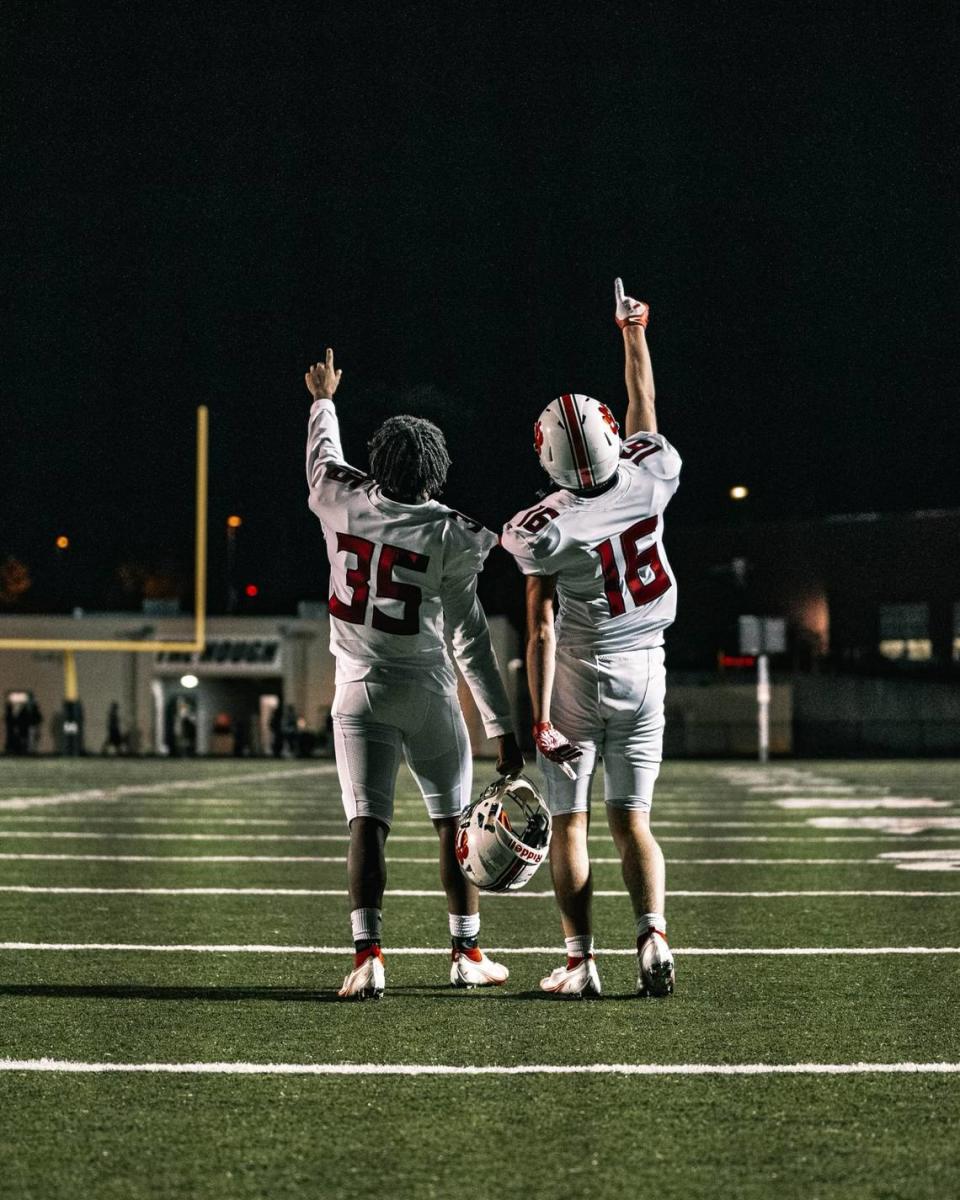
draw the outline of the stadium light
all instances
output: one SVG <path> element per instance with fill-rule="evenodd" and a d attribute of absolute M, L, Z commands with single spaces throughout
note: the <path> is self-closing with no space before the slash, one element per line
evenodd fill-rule
<path fill-rule="evenodd" d="M 197 676 L 193 674 L 186 674 L 180 678 L 180 685 L 187 689 L 195 689 L 199 684 L 199 680 Z"/>
<path fill-rule="evenodd" d="M 242 518 L 236 514 L 232 514 L 227 517 L 226 523 L 229 529 L 239 529 L 242 525 Z"/>
<path fill-rule="evenodd" d="M 69 548 L 70 542 L 69 538 L 65 535 L 60 535 L 56 538 L 55 543 L 56 547 L 60 550 L 65 550 Z"/>
<path fill-rule="evenodd" d="M 749 495 L 749 489 L 743 485 L 736 485 L 730 488 L 729 493 L 730 498 L 736 501 L 746 499 Z"/>

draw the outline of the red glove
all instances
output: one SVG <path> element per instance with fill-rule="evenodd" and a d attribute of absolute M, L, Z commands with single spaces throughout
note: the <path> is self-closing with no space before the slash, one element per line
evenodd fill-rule
<path fill-rule="evenodd" d="M 569 778 L 574 779 L 577 775 L 569 764 L 582 756 L 582 749 L 571 742 L 548 722 L 542 722 L 533 726 L 533 736 L 538 750 L 544 758 L 559 765 Z"/>
<path fill-rule="evenodd" d="M 615 321 L 621 330 L 628 325 L 639 325 L 646 328 L 650 313 L 649 305 L 624 294 L 622 280 L 618 277 L 615 281 Z"/>

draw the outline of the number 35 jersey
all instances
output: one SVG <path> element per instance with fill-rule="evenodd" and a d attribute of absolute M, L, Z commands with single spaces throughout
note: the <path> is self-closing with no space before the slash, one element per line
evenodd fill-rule
<path fill-rule="evenodd" d="M 330 565 L 330 647 L 337 660 L 336 683 L 414 681 L 444 696 L 456 693 L 456 677 L 444 643 L 448 635 L 459 667 L 475 699 L 489 737 L 512 729 L 509 704 L 498 669 L 485 616 L 476 594 L 477 576 L 497 537 L 480 524 L 433 500 L 417 504 L 404 504 L 386 497 L 373 479 L 344 462 L 335 407 L 331 400 L 318 400 L 311 406 L 306 460 L 310 508 L 321 521 Z"/>
<path fill-rule="evenodd" d="M 662 645 L 664 631 L 675 619 L 677 598 L 676 582 L 662 543 L 663 514 L 678 485 L 682 459 L 663 435 L 641 432 L 623 442 L 616 483 L 604 493 L 588 498 L 563 489 L 550 494 L 537 505 L 518 514 L 503 528 L 502 542 L 525 575 L 557 576 L 558 611 L 557 643 L 576 655 L 609 654 Z"/>

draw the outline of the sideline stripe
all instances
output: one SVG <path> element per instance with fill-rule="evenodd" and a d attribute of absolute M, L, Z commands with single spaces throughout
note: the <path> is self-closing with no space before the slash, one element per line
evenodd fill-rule
<path fill-rule="evenodd" d="M 226 784 L 238 784 L 278 779 L 331 774 L 335 769 L 332 763 L 321 766 L 277 771 L 266 771 L 239 775 L 213 777 L 206 779 L 169 781 L 155 784 L 123 785 L 108 789 L 88 789 L 43 796 L 34 796 L 21 795 L 0 799 L 0 810 L 20 810 L 99 801 L 113 802 L 128 796 L 154 795 L 197 788 L 221 787 Z"/>
<path fill-rule="evenodd" d="M 347 889 L 329 889 L 250 887 L 127 887 L 14 885 L 0 885 L 0 893 L 13 893 L 67 895 L 122 895 L 300 896 L 347 897 Z M 960 891 L 912 890 L 778 890 L 756 891 L 734 890 L 668 890 L 665 895 L 674 898 L 717 898 L 881 897 L 916 898 L 960 898 Z M 384 895 L 390 897 L 413 898 L 442 898 L 447 894 L 441 890 L 415 889 L 388 889 Z M 509 893 L 488 893 L 490 899 L 554 899 L 554 891 L 521 891 Z M 624 898 L 629 894 L 624 890 L 595 889 L 592 895 L 601 898 Z"/>
<path fill-rule="evenodd" d="M 675 1064 L 627 1063 L 476 1065 L 377 1063 L 270 1063 L 236 1062 L 151 1063 L 85 1062 L 46 1058 L 21 1060 L 1 1058 L 0 1071 L 13 1072 L 191 1074 L 244 1075 L 379 1076 L 577 1075 L 581 1074 L 639 1076 L 683 1075 L 704 1076 L 895 1074 L 960 1074 L 960 1062 L 828 1063 L 758 1063 L 724 1064 L 683 1063 Z"/>
<path fill-rule="evenodd" d="M 353 946 L 323 946 L 248 944 L 150 944 L 128 943 L 55 943 L 0 941 L 0 951 L 104 952 L 220 953 L 327 955 L 353 955 Z M 960 955 L 960 946 L 942 947 L 897 946 L 893 947 L 833 947 L 685 948 L 672 948 L 683 957 L 742 956 L 865 956 L 888 955 Z M 385 956 L 450 956 L 449 947 L 391 947 L 386 947 Z M 485 947 L 487 954 L 557 955 L 556 946 Z M 635 956 L 637 949 L 603 948 L 594 951 L 598 956 Z"/>

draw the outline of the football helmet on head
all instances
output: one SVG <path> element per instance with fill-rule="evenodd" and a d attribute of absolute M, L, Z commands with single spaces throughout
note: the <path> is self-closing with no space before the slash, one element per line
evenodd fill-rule
<path fill-rule="evenodd" d="M 618 423 L 608 406 L 586 395 L 570 393 L 556 398 L 544 409 L 534 426 L 534 447 L 543 468 L 555 483 L 561 487 L 577 490 L 590 489 L 605 483 L 617 469 L 621 447 Z"/>
<path fill-rule="evenodd" d="M 477 799 L 462 812 L 459 820 L 456 845 L 457 858 L 465 877 L 482 890 L 495 892 L 516 891 L 528 882 L 547 855 L 552 827 L 551 816 L 541 796 L 531 782 L 522 776 L 514 779 L 500 779 L 486 788 Z"/>

